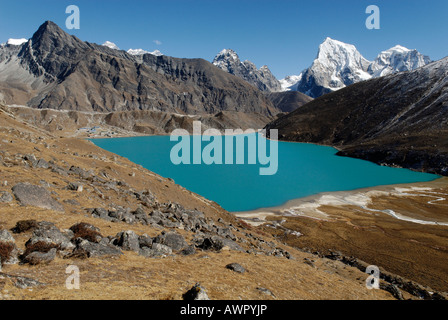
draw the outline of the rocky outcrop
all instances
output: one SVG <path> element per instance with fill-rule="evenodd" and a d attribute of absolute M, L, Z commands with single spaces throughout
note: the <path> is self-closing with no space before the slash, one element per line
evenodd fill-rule
<path fill-rule="evenodd" d="M 188 301 L 195 300 L 210 300 L 206 291 L 204 287 L 203 287 L 198 283 L 196 283 L 193 287 L 183 294 L 183 299 Z"/>

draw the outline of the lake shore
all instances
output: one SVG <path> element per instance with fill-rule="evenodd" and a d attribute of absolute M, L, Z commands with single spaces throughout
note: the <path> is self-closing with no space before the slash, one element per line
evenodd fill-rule
<path fill-rule="evenodd" d="M 296 248 L 324 256 L 337 252 L 346 257 L 354 257 L 367 263 L 440 291 L 448 292 L 448 283 L 446 276 L 448 269 L 446 262 L 448 258 L 448 177 L 442 177 L 433 181 L 372 187 L 350 191 L 322 193 L 314 196 L 292 200 L 280 206 L 255 210 L 247 212 L 233 212 L 236 216 L 268 233 L 275 235 L 285 243 Z"/>
<path fill-rule="evenodd" d="M 433 181 L 399 184 L 377 186 L 346 191 L 324 192 L 314 195 L 290 200 L 283 204 L 278 206 L 257 209 L 253 210 L 237 212 L 231 212 L 236 216 L 255 226 L 260 225 L 266 222 L 266 218 L 272 216 L 276 217 L 286 216 L 301 216 L 316 219 L 326 220 L 330 219 L 329 215 L 319 210 L 320 206 L 334 206 L 338 207 L 345 206 L 357 206 L 364 208 L 370 203 L 372 203 L 372 198 L 375 197 L 387 196 L 393 194 L 397 196 L 406 196 L 403 191 L 407 189 L 410 191 L 423 191 L 433 189 L 448 187 L 448 177 L 441 177 Z"/>

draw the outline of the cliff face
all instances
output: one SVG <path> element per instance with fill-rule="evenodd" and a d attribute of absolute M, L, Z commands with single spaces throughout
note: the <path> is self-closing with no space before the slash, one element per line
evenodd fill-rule
<path fill-rule="evenodd" d="M 448 156 L 447 126 L 448 110 L 447 106 L 448 96 L 448 57 L 416 70 L 362 82 L 333 93 L 321 97 L 309 103 L 286 116 L 272 122 L 266 128 L 278 128 L 280 139 L 294 141 L 321 143 L 338 147 L 341 155 L 352 156 L 390 165 L 397 165 L 418 170 L 448 175 Z"/>
<path fill-rule="evenodd" d="M 223 71 L 203 59 L 183 59 L 147 54 L 134 56 L 122 51 L 81 41 L 77 38 L 66 33 L 55 24 L 47 20 L 36 32 L 30 40 L 19 46 L 7 46 L 0 48 L 0 86 L 3 102 L 7 104 L 21 104 L 36 108 L 104 112 L 134 110 L 153 110 L 185 114 L 213 114 L 222 111 L 236 111 L 248 113 L 258 113 L 271 117 L 279 112 L 261 92 L 243 80 Z"/>

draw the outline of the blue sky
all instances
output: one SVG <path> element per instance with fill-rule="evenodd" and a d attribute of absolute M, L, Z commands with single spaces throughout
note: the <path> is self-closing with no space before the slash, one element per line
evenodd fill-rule
<path fill-rule="evenodd" d="M 69 0 L 32 0 L 10 1 L 0 0 L 0 43 L 6 42 L 8 38 L 29 38 L 45 20 L 52 20 L 69 33 L 77 36 L 82 40 L 101 44 L 108 40 L 117 44 L 121 49 L 142 48 L 151 51 L 157 49 L 170 56 L 192 58 L 202 58 L 211 61 L 218 52 L 225 48 L 235 49 L 242 60 L 249 59 L 259 67 L 266 63 L 277 78 L 298 73 L 311 64 L 317 53 L 318 46 L 327 36 L 345 42 L 354 44 L 367 59 L 373 60 L 379 52 L 399 44 L 412 49 L 416 49 L 436 60 L 448 56 L 447 32 L 448 28 L 448 0 L 428 0 L 424 1 L 408 0 L 255 0 L 163 0 L 158 1 L 148 0 Z M 365 26 L 365 21 L 368 16 L 365 12 L 367 5 L 378 5 L 381 11 L 381 30 L 368 30 Z M 81 15 L 79 31 L 65 29 L 66 7 L 72 3 L 79 7 Z"/>

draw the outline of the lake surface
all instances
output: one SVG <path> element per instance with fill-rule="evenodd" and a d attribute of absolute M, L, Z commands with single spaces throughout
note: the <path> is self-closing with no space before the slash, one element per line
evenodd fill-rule
<path fill-rule="evenodd" d="M 382 185 L 431 181 L 440 177 L 436 175 L 416 172 L 405 169 L 380 166 L 370 162 L 357 159 L 335 156 L 337 150 L 331 147 L 300 143 L 284 142 L 278 142 L 278 169 L 275 175 L 260 175 L 260 167 L 267 167 L 260 164 L 249 164 L 247 159 L 244 164 L 214 164 L 210 165 L 202 164 L 173 164 L 170 157 L 171 149 L 179 143 L 170 140 L 170 136 L 151 136 L 147 137 L 115 138 L 111 139 L 91 139 L 93 143 L 102 148 L 126 158 L 164 177 L 174 179 L 176 183 L 219 204 L 225 209 L 232 212 L 254 210 L 260 208 L 279 206 L 290 200 L 314 195 L 322 192 L 345 191 Z M 210 142 L 202 141 L 202 149 Z M 245 151 L 246 160 L 249 151 L 246 147 Z M 257 139 L 264 139 L 260 135 Z M 191 142 L 191 151 L 193 147 Z"/>

